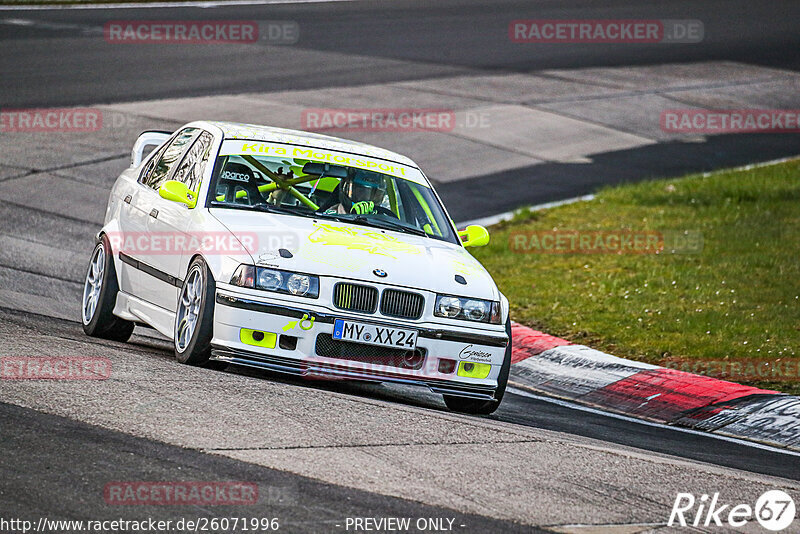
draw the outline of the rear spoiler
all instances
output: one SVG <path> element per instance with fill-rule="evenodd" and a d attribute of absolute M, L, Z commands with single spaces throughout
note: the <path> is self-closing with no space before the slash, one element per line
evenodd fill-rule
<path fill-rule="evenodd" d="M 161 130 L 148 130 L 141 133 L 134 144 L 131 153 L 131 167 L 137 167 L 147 155 L 160 146 L 172 136 L 173 132 Z"/>

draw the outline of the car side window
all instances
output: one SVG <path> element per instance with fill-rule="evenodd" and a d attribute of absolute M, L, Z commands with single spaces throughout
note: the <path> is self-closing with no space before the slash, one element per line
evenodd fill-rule
<path fill-rule="evenodd" d="M 190 142 L 194 139 L 198 132 L 198 128 L 186 128 L 179 133 L 165 149 L 152 160 L 156 162 L 151 172 L 149 170 L 150 164 L 140 180 L 143 184 L 156 190 L 163 184 L 176 162 L 179 161 Z"/>
<path fill-rule="evenodd" d="M 150 156 L 149 159 L 141 172 L 139 176 L 139 182 L 144 184 L 147 179 L 153 171 L 157 162 L 158 162 L 162 155 L 165 147 L 163 147 Z"/>
<path fill-rule="evenodd" d="M 185 183 L 190 191 L 197 192 L 208 160 L 213 140 L 213 136 L 209 132 L 203 131 L 188 151 L 182 162 L 173 175 L 172 179 Z"/>

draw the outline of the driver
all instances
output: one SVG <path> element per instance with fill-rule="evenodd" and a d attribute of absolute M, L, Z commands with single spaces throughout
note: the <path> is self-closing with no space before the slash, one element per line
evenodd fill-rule
<path fill-rule="evenodd" d="M 342 180 L 339 187 L 339 204 L 333 206 L 325 213 L 336 214 L 346 214 L 351 213 L 360 215 L 377 213 L 386 193 L 386 186 L 382 177 L 375 173 L 368 171 L 356 170 L 353 174 Z"/>

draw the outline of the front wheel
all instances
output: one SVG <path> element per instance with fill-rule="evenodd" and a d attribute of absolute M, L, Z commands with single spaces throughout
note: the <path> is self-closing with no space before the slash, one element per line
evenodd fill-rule
<path fill-rule="evenodd" d="M 205 262 L 202 258 L 197 258 L 191 264 L 181 289 L 176 316 L 174 334 L 175 357 L 178 362 L 191 365 L 206 365 L 209 361 L 211 350 L 210 345 L 213 333 L 213 324 L 215 289 L 215 282 L 211 273 Z"/>
<path fill-rule="evenodd" d="M 510 372 L 512 349 L 511 325 L 509 317 L 506 323 L 506 332 L 509 339 L 504 358 L 498 378 L 498 384 L 493 400 L 480 400 L 448 395 L 443 395 L 444 401 L 448 408 L 453 411 L 458 412 L 477 415 L 488 415 L 497 410 L 503 398 L 507 385 Z"/>
<path fill-rule="evenodd" d="M 108 239 L 104 234 L 93 250 L 85 281 L 81 304 L 81 315 L 84 332 L 89 336 L 123 342 L 129 339 L 135 327 L 134 323 L 114 316 L 113 313 L 119 288 L 114 266 L 113 253 Z"/>

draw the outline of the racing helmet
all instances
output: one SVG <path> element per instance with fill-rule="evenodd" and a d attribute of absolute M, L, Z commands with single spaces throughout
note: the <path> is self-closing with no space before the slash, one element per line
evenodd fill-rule
<path fill-rule="evenodd" d="M 384 198 L 386 193 L 386 185 L 384 179 L 377 173 L 361 170 L 357 170 L 342 181 L 340 187 L 340 200 L 345 207 L 349 208 L 352 204 L 364 201 L 371 201 L 376 205 L 380 205 Z"/>

